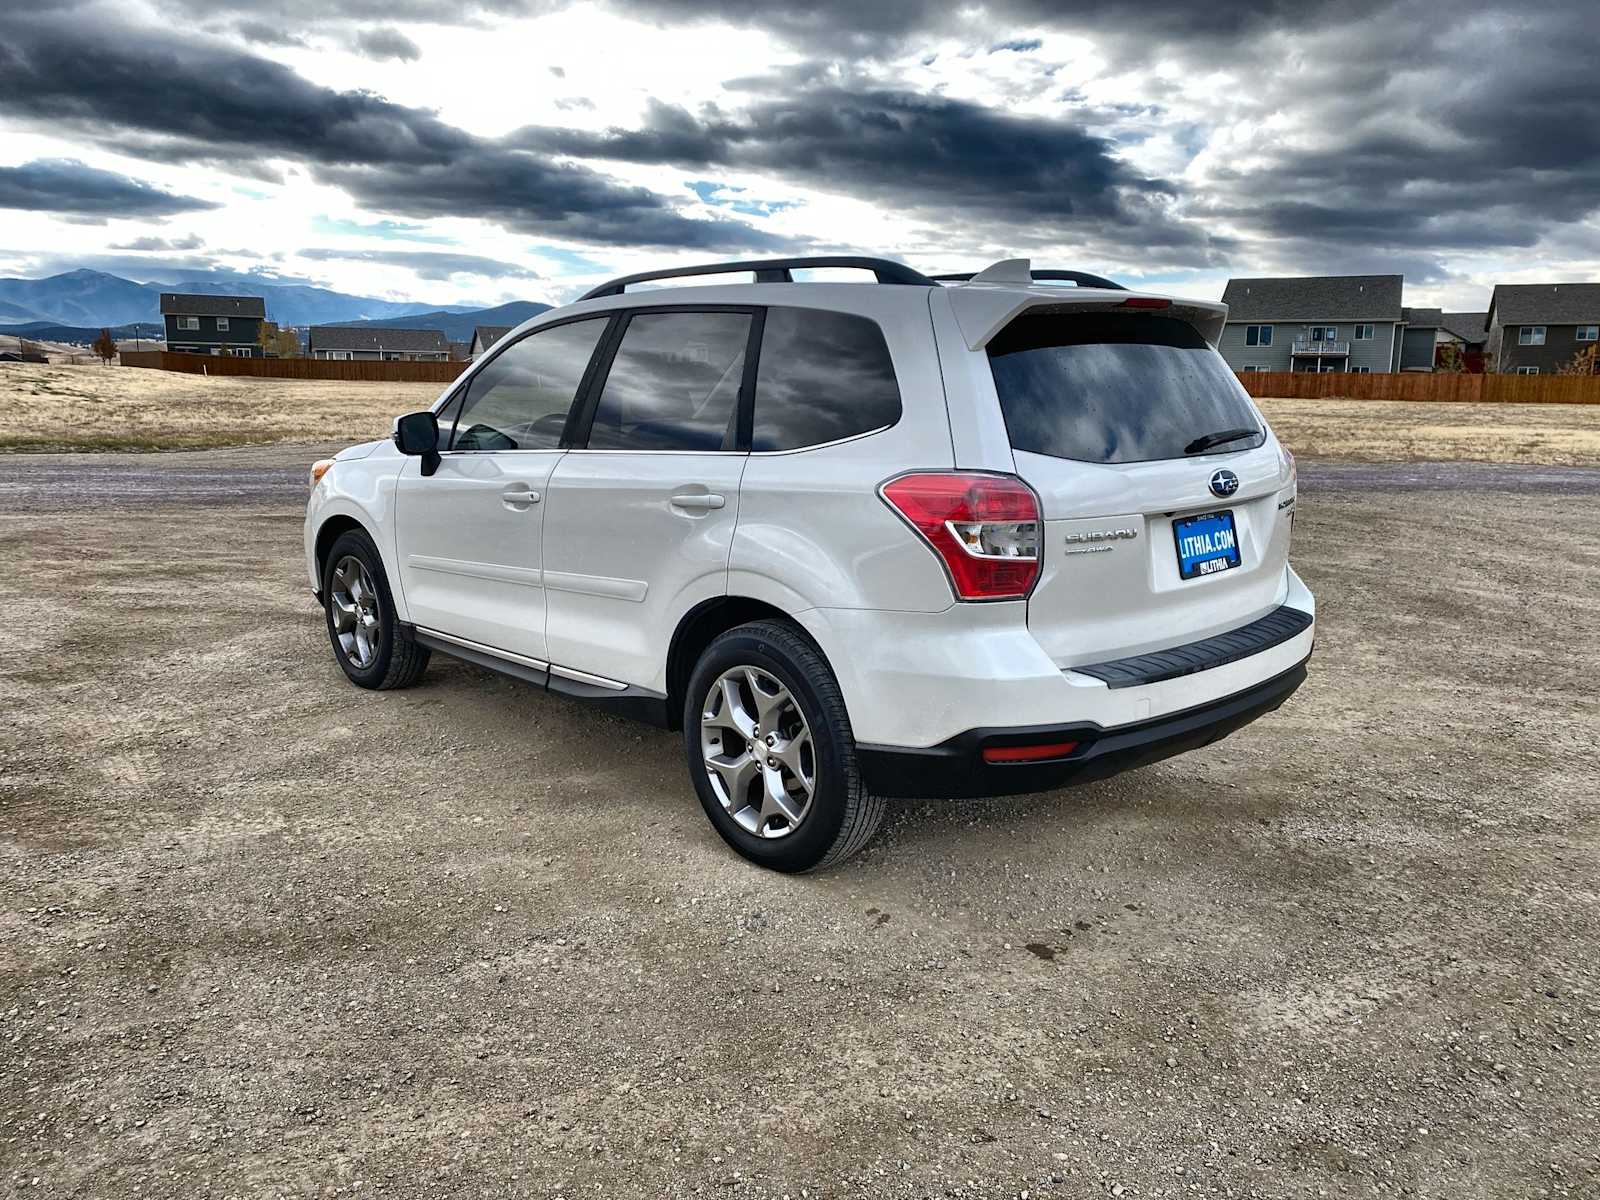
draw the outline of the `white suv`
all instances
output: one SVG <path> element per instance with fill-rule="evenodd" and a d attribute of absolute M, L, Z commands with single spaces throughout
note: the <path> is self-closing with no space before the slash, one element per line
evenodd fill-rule
<path fill-rule="evenodd" d="M 615 281 L 506 335 L 428 410 L 397 420 L 393 440 L 359 445 L 316 467 L 303 538 L 338 664 L 358 686 L 389 689 L 415 683 L 435 650 L 682 731 L 693 785 L 718 834 L 753 862 L 788 872 L 836 864 L 869 841 L 889 796 L 950 797 L 1028 792 L 1095 778 L 1207 744 L 1276 707 L 1303 681 L 1314 635 L 1314 599 L 1287 563 L 1296 490 L 1295 467 L 1216 350 L 1224 306 L 1131 293 L 1101 278 L 1002 262 L 977 275 L 930 278 L 885 259 L 810 258 L 662 271 Z M 753 272 L 754 282 L 627 290 L 652 279 Z M 869 270 L 877 284 L 796 281 L 795 273 L 825 267 Z"/>

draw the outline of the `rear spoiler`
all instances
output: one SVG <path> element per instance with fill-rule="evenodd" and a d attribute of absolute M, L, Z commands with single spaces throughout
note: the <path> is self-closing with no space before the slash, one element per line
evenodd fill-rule
<path fill-rule="evenodd" d="M 1193 326 L 1215 348 L 1222 334 L 1228 310 L 1223 303 L 1178 299 L 1119 290 L 1016 285 L 986 285 L 979 279 L 970 283 L 942 290 L 938 295 L 947 298 L 968 347 L 975 351 L 984 348 L 998 333 L 1025 311 L 1065 315 L 1089 312 L 1103 313 L 1121 311 L 1152 313 L 1181 320 Z"/>

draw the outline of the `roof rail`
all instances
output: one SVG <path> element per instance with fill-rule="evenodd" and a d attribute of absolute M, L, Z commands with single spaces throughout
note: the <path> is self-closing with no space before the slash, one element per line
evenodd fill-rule
<path fill-rule="evenodd" d="M 872 271 L 878 283 L 933 287 L 935 281 L 903 264 L 882 258 L 843 256 L 814 256 L 706 264 L 638 273 L 613 279 L 592 289 L 580 297 L 580 301 L 623 294 L 628 285 L 661 279 L 752 271 L 757 283 L 791 283 L 793 269 L 834 267 L 855 268 Z"/>
<path fill-rule="evenodd" d="M 1101 276 L 1078 271 L 1038 269 L 1029 271 L 1033 281 L 1062 281 L 1071 282 L 1080 287 L 1102 288 L 1112 290 L 1127 290 L 1124 286 Z M 970 282 L 976 273 L 972 272 L 939 274 L 931 277 L 935 282 Z"/>

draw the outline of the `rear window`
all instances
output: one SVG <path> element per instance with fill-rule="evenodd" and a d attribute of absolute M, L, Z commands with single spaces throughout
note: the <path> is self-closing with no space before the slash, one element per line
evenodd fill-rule
<path fill-rule="evenodd" d="M 1249 428 L 1251 435 L 1214 446 L 1210 452 L 1223 453 L 1260 446 L 1265 436 L 1243 389 L 1230 368 L 1191 325 L 1178 319 L 1145 314 L 1081 315 L 1023 315 L 998 334 L 988 348 L 994 380 L 1012 446 L 1019 450 L 1092 463 L 1123 463 L 1183 457 L 1205 435 Z"/>

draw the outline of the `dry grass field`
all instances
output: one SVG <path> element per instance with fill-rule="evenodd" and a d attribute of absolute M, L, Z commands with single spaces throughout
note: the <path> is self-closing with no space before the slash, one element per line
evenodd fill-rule
<path fill-rule="evenodd" d="M 429 405 L 441 391 L 436 384 L 385 384 L 205 377 L 122 367 L 0 364 L 0 450 L 43 451 L 198 449 L 290 442 L 349 443 L 387 434 L 393 416 Z M 1266 399 L 1258 401 L 1282 439 L 1297 454 L 1311 458 L 1365 461 L 1439 461 L 1468 460 L 1555 465 L 1600 465 L 1600 406 L 1423 404 L 1372 401 Z"/>
<path fill-rule="evenodd" d="M 441 394 L 439 384 L 381 384 L 209 377 L 115 366 L 0 364 L 0 449 L 29 451 L 202 449 L 282 442 L 355 442 L 385 435 L 394 416 L 427 406 Z"/>
<path fill-rule="evenodd" d="M 1310 458 L 1373 461 L 1485 461 L 1539 465 L 1600 465 L 1600 405 L 1459 404 L 1330 399 L 1259 399 L 1258 403 L 1277 434 L 1296 454 Z"/>

